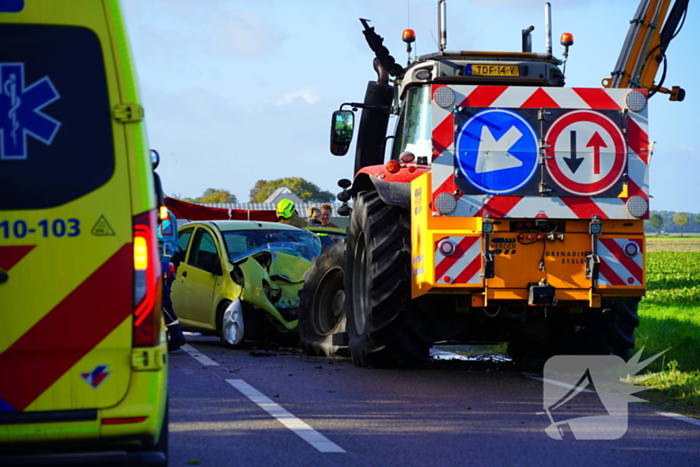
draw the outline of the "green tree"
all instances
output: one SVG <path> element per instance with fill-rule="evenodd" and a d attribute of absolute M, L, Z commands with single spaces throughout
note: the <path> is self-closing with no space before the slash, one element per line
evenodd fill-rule
<path fill-rule="evenodd" d="M 652 213 L 649 219 L 648 224 L 652 229 L 656 231 L 657 235 L 658 235 L 660 231 L 664 224 L 664 220 L 662 215 L 658 213 Z"/>
<path fill-rule="evenodd" d="M 255 203 L 262 203 L 277 189 L 281 187 L 287 187 L 303 201 L 322 202 L 331 202 L 335 200 L 335 195 L 328 191 L 323 191 L 315 184 L 299 177 L 289 177 L 270 181 L 262 180 L 257 181 L 250 193 L 250 202 Z"/>
<path fill-rule="evenodd" d="M 174 199 L 192 203 L 196 202 L 193 198 L 187 197 L 183 197 L 181 193 L 174 193 L 166 195 L 167 196 Z"/>
<path fill-rule="evenodd" d="M 677 226 L 683 231 L 688 223 L 689 221 L 687 214 L 683 212 L 678 212 L 680 213 L 676 213 L 673 217 L 673 223 Z M 682 232 L 681 235 L 682 237 Z"/>
<path fill-rule="evenodd" d="M 697 214 L 695 219 L 697 224 L 700 226 L 700 213 Z"/>
<path fill-rule="evenodd" d="M 208 188 L 204 191 L 203 195 L 193 200 L 197 203 L 201 203 L 205 204 L 212 203 L 237 203 L 237 197 L 233 194 L 227 190 L 223 189 Z"/>

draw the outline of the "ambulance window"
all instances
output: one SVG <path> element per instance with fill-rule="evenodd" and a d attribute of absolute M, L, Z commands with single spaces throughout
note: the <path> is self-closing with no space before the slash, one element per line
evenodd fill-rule
<path fill-rule="evenodd" d="M 190 228 L 182 231 L 179 235 L 178 246 L 178 250 L 183 261 L 187 262 L 186 259 L 186 253 L 188 244 L 192 235 L 194 229 Z"/>
<path fill-rule="evenodd" d="M 199 228 L 195 234 L 190 252 L 188 264 L 203 270 L 207 258 L 210 258 L 211 260 L 218 261 L 218 255 L 216 245 L 213 237 L 206 229 Z"/>
<path fill-rule="evenodd" d="M 17 24 L 0 24 L 0 162 L 0 210 L 41 209 L 59 206 L 86 195 L 107 183 L 114 173 L 115 165 L 112 119 L 103 56 L 99 38 L 90 29 L 72 26 Z"/>

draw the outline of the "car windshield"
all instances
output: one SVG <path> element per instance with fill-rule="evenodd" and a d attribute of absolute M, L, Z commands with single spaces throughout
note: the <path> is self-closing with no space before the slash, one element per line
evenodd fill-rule
<path fill-rule="evenodd" d="M 258 251 L 267 250 L 284 253 L 304 258 L 309 261 L 320 254 L 321 244 L 317 236 L 309 232 L 301 230 L 272 230 L 238 230 L 222 232 L 226 244 L 229 260 L 233 262 Z"/>

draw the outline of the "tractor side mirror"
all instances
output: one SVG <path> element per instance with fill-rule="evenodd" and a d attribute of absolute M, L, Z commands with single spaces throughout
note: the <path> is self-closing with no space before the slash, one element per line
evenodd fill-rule
<path fill-rule="evenodd" d="M 330 149 L 332 154 L 338 156 L 342 156 L 346 154 L 352 141 L 354 130 L 354 113 L 351 111 L 345 110 L 333 111 L 331 130 L 331 145 Z"/>

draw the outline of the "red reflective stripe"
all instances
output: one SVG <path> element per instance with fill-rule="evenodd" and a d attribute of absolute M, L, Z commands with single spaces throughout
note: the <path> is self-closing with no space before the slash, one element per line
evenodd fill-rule
<path fill-rule="evenodd" d="M 607 281 L 611 285 L 626 285 L 622 279 L 616 274 L 608 264 L 603 261 L 599 265 L 599 272 Z"/>
<path fill-rule="evenodd" d="M 635 120 L 630 117 L 627 117 L 627 131 L 628 145 L 640 158 L 645 164 L 649 165 L 649 154 L 648 150 L 649 146 L 649 139 L 647 133 L 637 124 Z"/>
<path fill-rule="evenodd" d="M 432 138 L 434 151 L 432 161 L 444 151 L 451 146 L 454 140 L 454 118 L 451 112 L 438 126 L 433 129 Z"/>
<path fill-rule="evenodd" d="M 565 203 L 578 218 L 585 219 L 590 219 L 593 215 L 597 215 L 602 219 L 607 219 L 609 218 L 605 213 L 595 202 L 588 198 L 570 197 L 560 197 L 561 201 Z"/>
<path fill-rule="evenodd" d="M 457 261 L 461 259 L 465 252 L 469 250 L 480 237 L 464 237 L 456 246 L 453 254 L 443 259 L 435 268 L 435 274 L 436 280 L 439 280 Z M 437 251 L 437 241 L 434 249 Z M 444 237 L 450 239 L 452 237 Z"/>
<path fill-rule="evenodd" d="M 477 257 L 454 279 L 453 283 L 467 283 L 481 268 L 481 255 L 477 255 Z"/>
<path fill-rule="evenodd" d="M 616 240 L 612 238 L 599 238 L 600 241 L 613 255 L 622 265 L 636 280 L 638 282 L 642 283 L 643 275 L 643 271 L 639 264 L 631 258 L 624 254 L 622 248 Z M 638 244 L 640 252 L 642 250 L 641 244 L 637 240 L 631 239 L 628 241 L 632 241 Z M 622 239 L 623 241 L 628 239 Z"/>
<path fill-rule="evenodd" d="M 0 269 L 8 271 L 30 252 L 36 245 L 22 245 L 20 246 L 4 246 L 0 247 Z"/>
<path fill-rule="evenodd" d="M 640 196 L 648 200 L 648 195 L 636 184 L 632 178 L 628 178 L 628 197 L 635 196 Z"/>
<path fill-rule="evenodd" d="M 495 100 L 508 89 L 508 86 L 478 86 L 468 95 L 460 105 L 460 107 L 490 107 Z"/>
<path fill-rule="evenodd" d="M 130 242 L 121 248 L 52 310 L 0 355 L 0 397 L 19 411 L 23 410 L 53 384 L 126 319 L 130 317 L 133 309 L 132 283 L 133 259 L 133 250 Z"/>
<path fill-rule="evenodd" d="M 561 108 L 542 88 L 538 88 L 524 103 L 520 105 L 520 108 Z"/>
<path fill-rule="evenodd" d="M 620 110 L 619 106 L 609 95 L 605 90 L 593 88 L 572 88 L 588 105 L 591 109 L 608 110 Z"/>
<path fill-rule="evenodd" d="M 475 217 L 482 217 L 486 214 L 499 218 L 505 217 L 522 199 L 524 197 L 518 196 L 494 196 L 488 200 L 474 216 Z"/>

